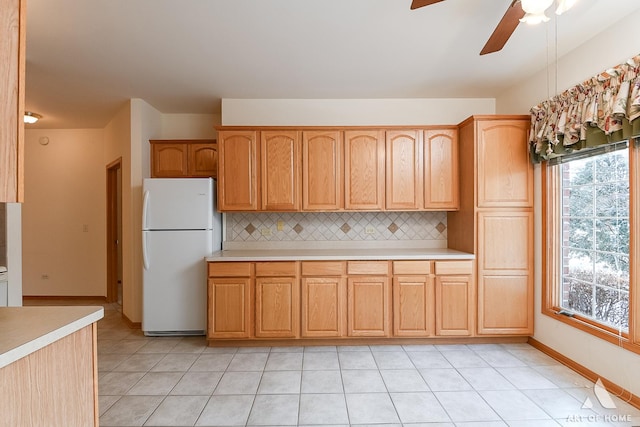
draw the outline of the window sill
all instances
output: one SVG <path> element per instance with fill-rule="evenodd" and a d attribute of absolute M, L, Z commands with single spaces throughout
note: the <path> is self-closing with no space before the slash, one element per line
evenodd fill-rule
<path fill-rule="evenodd" d="M 625 335 L 620 336 L 605 329 L 596 326 L 579 318 L 566 316 L 556 313 L 560 309 L 548 308 L 543 308 L 542 313 L 556 320 L 611 343 L 631 352 L 638 354 L 640 354 L 640 343 L 634 343 Z"/>

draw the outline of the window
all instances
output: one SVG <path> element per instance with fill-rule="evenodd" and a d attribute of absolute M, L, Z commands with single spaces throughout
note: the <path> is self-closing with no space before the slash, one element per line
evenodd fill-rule
<path fill-rule="evenodd" d="M 637 231 L 640 227 L 640 199 L 638 190 L 640 186 L 640 149 L 637 144 L 624 142 L 581 151 L 542 163 L 542 204 L 543 313 L 640 354 L 640 292 L 633 291 L 639 287 L 638 274 L 640 266 L 640 239 Z"/>
<path fill-rule="evenodd" d="M 629 321 L 629 166 L 628 148 L 623 149 L 568 161 L 558 165 L 560 177 L 560 217 L 558 221 L 560 225 L 560 294 L 559 299 L 561 308 L 628 333 Z"/>

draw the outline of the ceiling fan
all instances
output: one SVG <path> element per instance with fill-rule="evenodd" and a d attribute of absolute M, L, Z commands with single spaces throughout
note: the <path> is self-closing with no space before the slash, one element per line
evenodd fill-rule
<path fill-rule="evenodd" d="M 480 55 L 496 52 L 502 49 L 520 22 L 526 22 L 530 24 L 537 24 L 541 22 L 545 22 L 550 19 L 543 12 L 552 5 L 554 0 L 513 0 L 481 51 Z M 557 0 L 557 4 L 556 14 L 560 15 L 570 8 L 578 0 Z M 444 1 L 445 0 L 413 0 L 411 6 L 412 10 Z"/>

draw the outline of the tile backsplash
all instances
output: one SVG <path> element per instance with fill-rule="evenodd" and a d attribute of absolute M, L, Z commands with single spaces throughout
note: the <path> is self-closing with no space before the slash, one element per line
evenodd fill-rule
<path fill-rule="evenodd" d="M 447 241 L 447 212 L 325 212 L 311 213 L 226 213 L 226 242 L 264 242 L 336 242 L 359 241 L 381 242 L 388 241 Z"/>

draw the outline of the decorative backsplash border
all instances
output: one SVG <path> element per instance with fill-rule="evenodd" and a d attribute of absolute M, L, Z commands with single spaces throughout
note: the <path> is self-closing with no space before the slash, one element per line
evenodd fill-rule
<path fill-rule="evenodd" d="M 324 242 L 368 241 L 372 242 L 393 241 L 447 241 L 447 212 L 327 212 L 307 213 L 226 213 L 226 242 L 309 242 L 313 241 Z"/>

